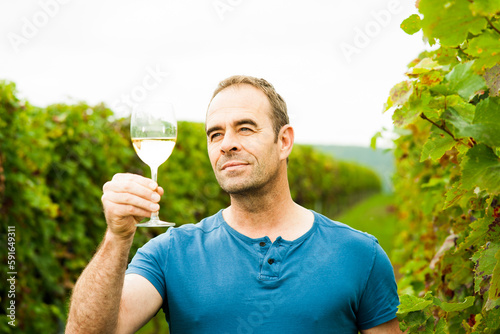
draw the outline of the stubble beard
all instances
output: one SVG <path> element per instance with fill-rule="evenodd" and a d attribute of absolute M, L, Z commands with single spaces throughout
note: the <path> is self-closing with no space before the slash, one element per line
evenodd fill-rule
<path fill-rule="evenodd" d="M 277 177 L 278 169 L 266 173 L 265 170 L 261 165 L 257 170 L 253 170 L 249 175 L 244 175 L 228 176 L 216 175 L 217 180 L 221 188 L 227 193 L 232 196 L 248 196 L 253 197 L 262 195 L 270 185 Z M 255 168 L 255 165 L 251 165 L 251 168 Z M 237 178 L 241 178 L 241 180 L 236 180 Z"/>

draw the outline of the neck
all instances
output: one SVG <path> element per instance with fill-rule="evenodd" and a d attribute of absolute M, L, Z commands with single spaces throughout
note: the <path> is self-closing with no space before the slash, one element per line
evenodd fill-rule
<path fill-rule="evenodd" d="M 314 219 L 311 212 L 300 206 L 293 201 L 290 192 L 286 172 L 284 179 L 276 180 L 278 184 L 273 185 L 270 190 L 263 189 L 260 191 L 250 194 L 231 194 L 231 206 L 224 210 L 224 218 L 229 225 L 239 232 L 251 238 L 258 238 L 267 236 L 273 241 L 279 236 L 287 240 L 293 240 L 299 237 L 308 231 L 312 225 Z"/>

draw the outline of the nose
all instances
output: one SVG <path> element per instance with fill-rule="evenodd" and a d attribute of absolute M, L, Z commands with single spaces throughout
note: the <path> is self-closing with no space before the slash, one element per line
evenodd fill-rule
<path fill-rule="evenodd" d="M 222 141 L 221 144 L 220 148 L 223 153 L 226 154 L 230 152 L 236 152 L 240 150 L 241 146 L 236 134 L 232 131 L 226 131 L 226 132 Z"/>

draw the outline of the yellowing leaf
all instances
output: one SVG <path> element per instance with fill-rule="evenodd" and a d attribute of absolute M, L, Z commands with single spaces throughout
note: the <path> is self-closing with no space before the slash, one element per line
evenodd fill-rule
<path fill-rule="evenodd" d="M 433 127 L 429 137 L 422 149 L 420 161 L 424 161 L 430 158 L 431 160 L 435 161 L 439 160 L 442 156 L 456 144 L 456 141 L 448 134 L 437 127 Z"/>
<path fill-rule="evenodd" d="M 469 6 L 473 15 L 477 16 L 479 15 L 483 16 L 490 17 L 490 18 L 500 11 L 500 0 L 476 0 L 472 2 L 471 2 Z"/>
<path fill-rule="evenodd" d="M 413 86 L 411 82 L 409 81 L 404 81 L 399 83 L 392 88 L 390 92 L 390 99 L 393 105 L 402 105 L 407 102 L 409 98 L 413 92 Z"/>
<path fill-rule="evenodd" d="M 493 67 L 486 70 L 483 76 L 484 76 L 486 83 L 486 84 L 489 89 L 489 96 L 492 97 L 496 97 L 500 96 L 500 65 L 498 64 Z"/>
<path fill-rule="evenodd" d="M 463 195 L 467 193 L 467 190 L 464 190 L 460 188 L 461 184 L 459 183 L 455 183 L 452 188 L 451 188 L 447 191 L 445 195 L 445 199 L 443 207 L 443 211 L 444 210 L 456 204 L 463 196 Z"/>
<path fill-rule="evenodd" d="M 481 250 L 477 251 L 471 259 L 475 262 L 475 266 L 474 273 L 475 277 L 474 292 L 483 294 L 490 287 L 489 284 L 496 263 L 495 254 L 500 251 L 500 244 L 496 243 L 488 242 Z M 485 291 L 481 291 L 482 288 Z"/>
<path fill-rule="evenodd" d="M 412 67 L 410 74 L 418 74 L 425 73 L 442 68 L 442 67 L 439 63 L 435 61 L 430 58 L 423 58 L 419 63 Z"/>
<path fill-rule="evenodd" d="M 412 35 L 419 31 L 421 28 L 421 24 L 420 26 L 421 21 L 420 16 L 416 14 L 412 14 L 411 16 L 406 19 L 401 23 L 401 27 L 407 34 Z"/>
<path fill-rule="evenodd" d="M 479 69 L 484 69 L 489 68 L 500 62 L 500 41 L 499 34 L 494 31 L 488 30 L 480 35 L 470 40 L 469 45 L 465 52 L 470 55 L 479 58 L 475 60 L 474 68 Z"/>
<path fill-rule="evenodd" d="M 493 270 L 492 275 L 490 286 L 488 294 L 488 299 L 485 305 L 485 309 L 489 311 L 495 308 L 500 308 L 500 247 L 496 253 L 494 257 L 496 264 Z"/>

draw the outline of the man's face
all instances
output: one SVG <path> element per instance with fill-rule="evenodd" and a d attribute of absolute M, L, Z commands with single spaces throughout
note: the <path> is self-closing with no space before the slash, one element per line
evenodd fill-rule
<path fill-rule="evenodd" d="M 236 86 L 231 86 L 223 90 L 215 96 L 210 105 L 207 114 L 206 125 L 209 157 L 216 177 L 222 189 L 231 194 L 251 193 L 261 189 L 274 179 L 279 170 L 280 160 L 279 144 L 275 140 L 275 135 L 271 118 L 271 106 L 265 94 L 251 85 L 243 84 Z"/>

